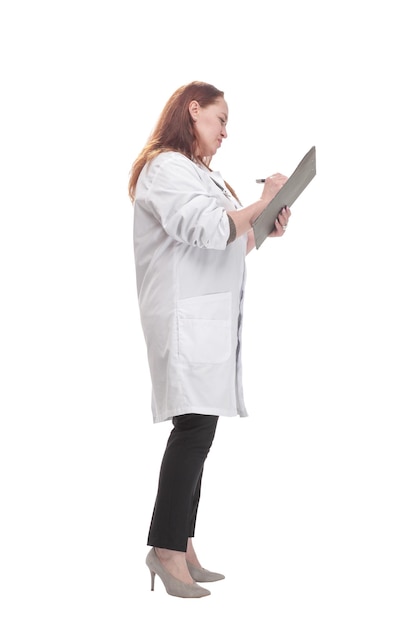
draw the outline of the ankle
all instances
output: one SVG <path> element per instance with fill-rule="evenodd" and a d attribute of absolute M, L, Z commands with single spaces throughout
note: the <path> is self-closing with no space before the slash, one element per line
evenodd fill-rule
<path fill-rule="evenodd" d="M 165 561 L 165 562 L 169 561 L 174 560 L 178 561 L 185 557 L 185 553 L 178 551 L 173 550 L 164 548 L 154 547 L 156 554 L 161 561 Z"/>
<path fill-rule="evenodd" d="M 187 562 L 197 567 L 201 567 L 201 565 L 196 554 L 191 538 L 189 538 L 188 541 L 187 545 L 186 558 Z"/>

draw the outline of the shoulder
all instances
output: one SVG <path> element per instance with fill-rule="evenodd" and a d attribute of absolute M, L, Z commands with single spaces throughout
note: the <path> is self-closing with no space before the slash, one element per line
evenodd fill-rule
<path fill-rule="evenodd" d="M 176 170 L 182 170 L 192 172 L 197 172 L 199 168 L 193 161 L 181 153 L 173 151 L 169 151 L 167 152 L 162 152 L 149 162 L 146 169 L 150 172 L 155 172 L 162 169 L 167 170 L 171 169 Z"/>
<path fill-rule="evenodd" d="M 195 163 L 184 155 L 178 152 L 171 151 L 160 153 L 149 162 L 143 169 L 139 178 L 140 183 L 147 188 L 152 187 L 156 184 L 158 188 L 167 186 L 175 185 L 173 186 L 192 184 L 200 183 L 205 180 L 205 175 L 202 169 Z"/>

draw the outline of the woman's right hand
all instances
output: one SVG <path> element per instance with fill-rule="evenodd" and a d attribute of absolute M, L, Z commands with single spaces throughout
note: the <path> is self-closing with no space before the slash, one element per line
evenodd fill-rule
<path fill-rule="evenodd" d="M 261 198 L 269 203 L 275 196 L 287 181 L 288 177 L 280 173 L 276 173 L 266 178 Z"/>
<path fill-rule="evenodd" d="M 228 216 L 233 220 L 236 230 L 236 237 L 239 237 L 252 229 L 253 223 L 286 182 L 288 178 L 280 173 L 276 173 L 269 177 L 265 180 L 264 187 L 260 199 L 256 201 L 252 204 L 244 208 L 238 210 L 228 211 Z M 282 223 L 277 229 L 278 235 L 281 234 Z M 252 244 L 248 242 L 248 252 Z"/>

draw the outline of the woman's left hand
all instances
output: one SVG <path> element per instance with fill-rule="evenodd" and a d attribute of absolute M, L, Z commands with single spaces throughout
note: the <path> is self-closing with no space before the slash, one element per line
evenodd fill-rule
<path fill-rule="evenodd" d="M 275 228 L 268 237 L 278 237 L 284 234 L 288 224 L 291 214 L 289 207 L 285 207 L 279 214 L 275 222 Z"/>

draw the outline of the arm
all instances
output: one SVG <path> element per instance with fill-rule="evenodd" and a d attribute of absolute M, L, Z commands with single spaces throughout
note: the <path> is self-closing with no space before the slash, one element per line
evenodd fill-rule
<path fill-rule="evenodd" d="M 228 216 L 233 220 L 236 231 L 236 237 L 239 237 L 249 232 L 252 228 L 253 221 L 257 218 L 260 213 L 265 209 L 269 202 L 265 200 L 261 199 L 250 205 L 242 209 L 228 212 Z"/>
<path fill-rule="evenodd" d="M 189 245 L 203 248 L 225 250 L 230 230 L 228 216 L 222 202 L 223 194 L 213 194 L 212 190 L 207 178 L 192 161 L 180 153 L 172 152 L 166 152 L 160 154 L 150 162 L 145 171 L 138 181 L 141 186 L 139 194 L 142 207 L 154 217 L 168 236 L 182 243 Z"/>
<path fill-rule="evenodd" d="M 286 182 L 287 178 L 281 174 L 275 174 L 266 179 L 261 198 L 252 204 L 240 210 L 228 212 L 228 216 L 233 220 L 236 230 L 236 238 L 244 234 L 248 233 L 248 241 L 247 252 L 254 248 L 254 238 L 252 229 L 252 225 L 255 220 L 265 208 Z"/>
<path fill-rule="evenodd" d="M 280 213 L 275 222 L 275 228 L 269 236 L 270 237 L 279 237 L 283 235 L 287 226 L 291 213 L 290 209 L 286 206 Z M 247 240 L 246 255 L 254 249 L 255 245 L 255 238 L 254 233 L 252 228 L 248 233 Z"/>
<path fill-rule="evenodd" d="M 250 251 L 254 249 L 255 245 L 255 239 L 253 229 L 249 230 L 251 231 L 248 231 L 247 241 L 246 254 L 249 254 Z"/>

